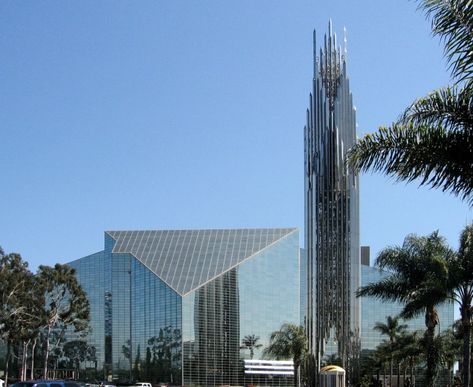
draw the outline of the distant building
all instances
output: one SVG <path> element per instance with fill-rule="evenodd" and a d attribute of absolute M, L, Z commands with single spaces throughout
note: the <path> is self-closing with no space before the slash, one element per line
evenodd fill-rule
<path fill-rule="evenodd" d="M 270 334 L 286 322 L 298 324 L 300 320 L 299 291 L 299 231 L 293 228 L 279 229 L 121 231 L 105 232 L 105 250 L 69 263 L 77 270 L 77 277 L 90 298 L 92 330 L 87 341 L 96 348 L 98 372 L 108 379 L 130 379 L 189 386 L 244 385 L 256 381 L 268 385 L 293 386 L 293 376 L 287 372 L 277 373 L 267 365 L 264 373 L 255 372 L 255 365 L 250 373 L 245 373 L 244 359 L 250 359 L 250 351 L 241 344 L 245 336 L 255 335 L 262 346 L 254 347 L 254 359 L 261 359 L 262 352 L 268 344 Z"/>
<path fill-rule="evenodd" d="M 329 23 L 329 30 L 319 52 L 314 31 L 314 64 L 313 87 L 307 112 L 307 121 L 304 132 L 305 202 L 305 247 L 307 259 L 305 294 L 302 298 L 307 304 L 307 312 L 305 326 L 308 333 L 310 350 L 315 357 L 318 370 L 323 356 L 329 354 L 338 354 L 344 367 L 348 367 L 348 359 L 356 358 L 359 341 L 360 302 L 354 295 L 360 284 L 359 225 L 359 195 L 358 178 L 346 166 L 346 153 L 356 140 L 356 115 L 347 75 L 346 48 L 338 46 L 336 37 Z"/>

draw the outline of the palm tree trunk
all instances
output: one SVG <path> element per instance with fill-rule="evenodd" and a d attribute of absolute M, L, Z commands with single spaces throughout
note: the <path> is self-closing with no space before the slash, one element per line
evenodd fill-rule
<path fill-rule="evenodd" d="M 294 364 L 294 387 L 299 387 L 298 382 L 298 374 L 299 366 L 295 361 Z"/>
<path fill-rule="evenodd" d="M 390 370 L 389 383 L 390 387 L 392 383 L 393 371 L 393 360 L 391 355 L 390 364 Z"/>
<path fill-rule="evenodd" d="M 453 385 L 453 364 L 449 364 L 448 368 L 449 374 L 449 386 L 452 387 Z"/>
<path fill-rule="evenodd" d="M 434 387 L 436 376 L 436 370 L 437 366 L 436 362 L 437 358 L 434 346 L 435 328 L 437 325 L 438 317 L 435 309 L 432 305 L 426 308 L 425 323 L 427 328 L 425 333 L 426 345 L 426 361 L 427 365 L 426 376 L 426 387 Z"/>
<path fill-rule="evenodd" d="M 466 315 L 462 318 L 462 323 L 464 332 L 463 353 L 463 359 L 464 357 L 463 366 L 463 387 L 470 387 L 470 381 L 471 375 L 470 371 L 471 367 L 470 361 L 471 357 L 471 316 L 467 316 L 472 312 L 465 311 L 465 314 L 462 309 L 462 314 Z"/>
<path fill-rule="evenodd" d="M 436 366 L 435 361 L 435 357 L 433 345 L 434 339 L 434 334 L 435 334 L 433 329 L 428 328 L 426 332 L 426 343 L 427 347 L 426 360 L 427 365 L 426 376 L 426 385 L 429 387 L 433 387 L 435 378 L 435 368 Z"/>

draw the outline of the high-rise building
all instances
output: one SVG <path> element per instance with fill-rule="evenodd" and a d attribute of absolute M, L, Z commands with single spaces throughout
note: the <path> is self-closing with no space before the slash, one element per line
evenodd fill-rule
<path fill-rule="evenodd" d="M 306 327 L 309 338 L 309 345 L 319 367 L 322 356 L 328 353 L 338 353 L 344 366 L 359 340 L 360 302 L 354 295 L 360 280 L 359 229 L 359 195 L 358 178 L 348 170 L 345 164 L 346 152 L 356 142 L 356 131 L 355 110 L 347 76 L 346 53 L 346 40 L 343 48 L 337 45 L 337 40 L 330 23 L 328 34 L 324 38 L 322 48 L 317 52 L 316 35 L 314 31 L 314 64 L 313 87 L 307 112 L 307 122 L 304 129 L 305 177 L 305 248 L 307 256 L 307 269 L 306 294 L 303 298 L 307 303 Z"/>
<path fill-rule="evenodd" d="M 262 351 L 267 347 L 271 333 L 278 330 L 284 322 L 300 324 L 299 291 L 299 231 L 293 228 L 279 229 L 119 231 L 105 232 L 105 250 L 69 263 L 76 269 L 78 279 L 89 298 L 91 310 L 91 331 L 87 339 L 89 344 L 95 348 L 97 373 L 108 379 L 130 379 L 189 386 L 244 385 L 258 382 L 265 385 L 293 386 L 291 365 L 280 365 L 267 361 L 260 366 L 257 359 L 262 359 Z M 251 349 L 243 343 L 249 337 L 256 341 Z"/>

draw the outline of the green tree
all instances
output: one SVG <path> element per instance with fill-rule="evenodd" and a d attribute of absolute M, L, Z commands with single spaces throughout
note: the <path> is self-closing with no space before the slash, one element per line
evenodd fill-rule
<path fill-rule="evenodd" d="M 389 363 L 391 356 L 391 348 L 388 342 L 382 341 L 376 348 L 372 356 L 374 364 L 378 366 L 380 370 L 383 370 L 383 380 L 386 379 L 387 371 L 387 366 Z M 379 372 L 378 374 L 378 381 L 379 379 Z M 383 384 L 384 386 L 384 381 Z"/>
<path fill-rule="evenodd" d="M 39 287 L 44 293 L 45 300 L 44 311 L 44 324 L 42 328 L 44 332 L 44 356 L 43 377 L 47 379 L 49 354 L 53 349 L 58 347 L 63 338 L 65 331 L 69 328 L 73 328 L 73 332 L 84 332 L 89 326 L 89 313 L 90 315 L 89 303 L 86 294 L 80 285 L 75 275 L 75 270 L 67 265 L 56 264 L 54 267 L 40 266 L 37 276 L 37 283 Z M 50 343 L 54 335 L 54 342 Z M 55 334 L 52 335 L 53 330 Z"/>
<path fill-rule="evenodd" d="M 148 344 L 152 357 L 151 363 L 157 380 L 171 382 L 176 379 L 175 370 L 173 370 L 173 365 L 180 360 L 181 354 L 180 347 L 182 339 L 180 329 L 174 328 L 172 326 L 168 326 L 160 329 L 159 334 L 148 339 Z"/>
<path fill-rule="evenodd" d="M 6 384 L 8 380 L 9 367 L 11 356 L 11 349 L 21 344 L 23 351 L 21 376 L 24 377 L 26 368 L 26 354 L 27 346 L 25 343 L 37 334 L 38 324 L 39 320 L 38 313 L 38 306 L 41 302 L 36 296 L 33 274 L 28 270 L 28 264 L 24 261 L 20 255 L 15 253 L 7 254 L 0 248 L 0 338 L 6 345 L 5 374 Z"/>
<path fill-rule="evenodd" d="M 279 330 L 275 331 L 270 335 L 270 339 L 268 347 L 265 347 L 264 354 L 268 356 L 273 356 L 277 359 L 292 359 L 294 364 L 294 386 L 298 387 L 298 376 L 299 368 L 308 350 L 307 338 L 303 327 L 288 323 L 284 323 Z"/>
<path fill-rule="evenodd" d="M 426 185 L 453 193 L 473 203 L 473 176 L 471 172 L 473 165 L 473 62 L 473 6 L 470 0 L 419 0 L 419 7 L 432 22 L 432 32 L 443 40 L 447 60 L 450 64 L 453 77 L 458 82 L 455 86 L 441 88 L 414 102 L 406 110 L 400 119 L 388 127 L 382 127 L 375 133 L 366 135 L 349 151 L 348 164 L 356 171 L 374 170 L 393 176 L 398 180 L 409 181 L 419 179 L 421 185 Z"/>
<path fill-rule="evenodd" d="M 140 345 L 138 344 L 135 358 L 134 363 L 133 372 L 133 376 L 135 380 L 141 380 L 141 370 L 142 366 L 141 353 Z"/>
<path fill-rule="evenodd" d="M 242 345 L 239 347 L 242 349 L 248 349 L 250 353 L 250 359 L 253 359 L 255 349 L 262 347 L 262 344 L 259 344 L 258 341 L 261 338 L 253 334 L 250 335 L 246 335 L 242 340 Z"/>
<path fill-rule="evenodd" d="M 393 372 L 393 356 L 395 349 L 396 342 L 400 335 L 404 333 L 407 327 L 407 324 L 400 324 L 398 315 L 394 317 L 390 316 L 386 316 L 386 323 L 376 322 L 373 329 L 377 331 L 381 334 L 387 336 L 389 340 L 389 344 L 391 348 L 390 361 L 390 381 L 392 380 Z"/>
<path fill-rule="evenodd" d="M 88 345 L 87 341 L 81 340 L 73 340 L 65 343 L 63 347 L 63 356 L 67 358 L 69 362 L 69 367 L 74 369 L 77 373 L 76 377 L 78 377 L 81 363 L 88 361 L 96 361 L 96 352 L 95 347 Z"/>
<path fill-rule="evenodd" d="M 372 283 L 362 287 L 358 290 L 357 295 L 375 297 L 385 301 L 397 301 L 404 305 L 399 317 L 410 319 L 424 312 L 426 328 L 425 335 L 427 368 L 426 373 L 427 386 L 433 386 L 438 370 L 438 358 L 434 343 L 435 329 L 439 322 L 436 306 L 449 297 L 449 292 L 446 286 L 448 279 L 448 272 L 447 261 L 453 254 L 446 244 L 444 239 L 436 232 L 424 237 L 412 235 L 406 237 L 402 246 L 390 247 L 381 251 L 377 258 L 376 265 L 380 268 L 386 270 L 390 273 L 383 279 L 376 283 Z"/>
<path fill-rule="evenodd" d="M 441 357 L 442 361 L 445 365 L 448 370 L 449 374 L 449 385 L 451 386 L 453 382 L 453 367 L 456 361 L 460 359 L 462 351 L 460 350 L 461 346 L 461 341 L 455 335 L 452 329 L 449 329 L 441 333 L 440 337 L 442 350 L 441 353 Z"/>
<path fill-rule="evenodd" d="M 151 358 L 152 358 L 151 354 L 151 350 L 148 346 L 146 349 L 145 364 L 145 376 L 146 380 L 153 380 L 152 375 L 152 362 Z"/>
<path fill-rule="evenodd" d="M 404 380 L 408 379 L 407 378 L 407 372 L 410 367 L 410 380 L 413 381 L 414 380 L 415 368 L 419 363 L 423 357 L 424 350 L 417 332 L 404 332 L 397 338 L 396 343 L 395 358 L 397 358 L 401 364 L 402 361 L 404 368 Z"/>
<path fill-rule="evenodd" d="M 453 298 L 459 304 L 461 317 L 460 322 L 463 335 L 463 385 L 466 387 L 470 386 L 471 380 L 471 339 L 473 308 L 472 304 L 473 298 L 473 225 L 469 225 L 465 227 L 460 236 L 460 245 L 457 253 L 449 259 L 449 286 L 453 292 Z"/>
<path fill-rule="evenodd" d="M 131 370 L 132 356 L 131 340 L 129 339 L 127 339 L 125 344 L 122 345 L 122 353 L 125 358 L 126 359 L 127 359 Z"/>

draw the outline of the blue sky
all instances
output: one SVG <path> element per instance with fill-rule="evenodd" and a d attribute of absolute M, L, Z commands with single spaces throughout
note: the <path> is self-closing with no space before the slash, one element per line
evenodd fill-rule
<path fill-rule="evenodd" d="M 94 1 L 4 1 L 0 2 L 0 182 L 0 245 L 8 252 L 20 252 L 34 270 L 38 265 L 70 261 L 103 248 L 103 230 L 186 228 L 276 227 L 296 226 L 303 230 L 303 129 L 312 76 L 312 30 L 316 28 L 320 43 L 330 17 L 339 36 L 348 29 L 348 70 L 357 111 L 358 132 L 360 136 L 392 122 L 416 98 L 450 81 L 440 42 L 430 35 L 430 26 L 412 0 L 302 1 L 247 0 L 231 1 L 212 0 Z M 460 230 L 473 216 L 467 204 L 450 195 L 402 183 L 395 184 L 385 176 L 368 174 L 361 177 L 361 243 L 371 245 L 373 255 L 386 245 L 399 244 L 408 233 L 425 234 L 437 229 L 456 247 Z"/>

